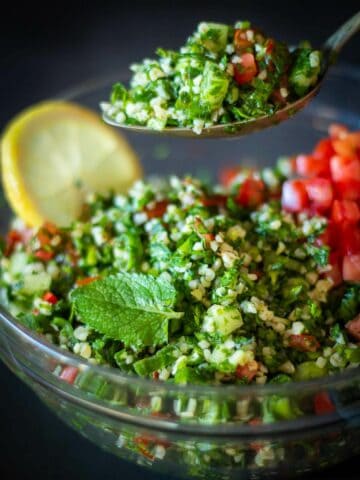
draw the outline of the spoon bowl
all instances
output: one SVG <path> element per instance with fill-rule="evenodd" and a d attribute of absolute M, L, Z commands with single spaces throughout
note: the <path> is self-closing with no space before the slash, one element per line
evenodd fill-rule
<path fill-rule="evenodd" d="M 349 41 L 352 36 L 360 30 L 360 10 L 341 26 L 326 40 L 321 49 L 323 53 L 323 62 L 320 76 L 316 85 L 304 96 L 286 105 L 272 114 L 259 117 L 249 120 L 240 121 L 224 124 L 214 125 L 203 129 L 200 135 L 196 133 L 190 128 L 182 127 L 166 127 L 161 130 L 155 130 L 146 126 L 121 124 L 103 112 L 103 119 L 107 124 L 136 133 L 167 135 L 179 137 L 198 138 L 202 139 L 207 138 L 235 138 L 255 132 L 276 125 L 290 118 L 304 108 L 320 90 L 323 81 L 329 68 L 336 60 L 338 55 L 345 44 Z"/>
<path fill-rule="evenodd" d="M 103 118 L 107 124 L 137 133 L 165 135 L 169 135 L 177 137 L 182 137 L 202 139 L 207 138 L 224 138 L 228 137 L 232 138 L 252 133 L 278 124 L 290 118 L 304 108 L 318 92 L 320 89 L 322 79 L 314 88 L 303 97 L 275 112 L 271 115 L 267 115 L 248 120 L 216 125 L 209 127 L 203 129 L 200 135 L 194 132 L 191 128 L 179 127 L 167 127 L 162 130 L 155 130 L 145 126 L 120 124 L 104 113 Z"/>

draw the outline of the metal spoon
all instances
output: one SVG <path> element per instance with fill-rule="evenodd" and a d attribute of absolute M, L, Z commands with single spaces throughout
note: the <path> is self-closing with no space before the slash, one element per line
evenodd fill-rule
<path fill-rule="evenodd" d="M 343 47 L 356 32 L 360 31 L 360 11 L 347 21 L 326 40 L 322 47 L 323 57 L 323 62 L 321 74 L 318 82 L 314 88 L 303 97 L 277 111 L 271 115 L 259 117 L 251 120 L 239 121 L 231 123 L 211 126 L 203 129 L 202 133 L 199 135 L 189 128 L 177 127 L 167 127 L 160 131 L 153 130 L 145 126 L 129 125 L 120 124 L 108 116 L 104 112 L 103 117 L 105 122 L 113 126 L 128 130 L 132 132 L 145 133 L 198 138 L 209 138 L 236 137 L 244 135 L 276 125 L 288 119 L 305 107 L 309 102 L 319 91 L 323 81 L 329 68 L 336 60 L 339 53 Z"/>

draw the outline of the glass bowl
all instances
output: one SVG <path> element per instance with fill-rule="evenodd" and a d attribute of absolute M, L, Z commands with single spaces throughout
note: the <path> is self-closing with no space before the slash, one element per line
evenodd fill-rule
<path fill-rule="evenodd" d="M 333 464 L 360 452 L 360 367 L 350 369 L 343 373 L 312 381 L 278 385 L 250 386 L 210 386 L 174 385 L 127 375 L 108 367 L 97 366 L 56 347 L 23 327 L 7 312 L 0 308 L 0 356 L 10 369 L 34 390 L 47 406 L 71 427 L 104 449 L 120 457 L 168 474 L 186 477 L 201 477 L 221 479 L 256 478 L 282 474 L 286 477 Z M 280 155 L 310 150 L 315 141 L 324 136 L 330 123 L 339 121 L 359 130 L 360 98 L 358 94 L 360 70 L 346 66 L 334 68 L 316 100 L 304 111 L 277 127 L 235 140 L 172 139 L 155 136 L 128 136 L 143 162 L 147 174 L 191 173 L 214 178 L 222 166 L 242 163 L 257 166 L 271 164 Z M 58 96 L 97 109 L 100 101 L 107 98 L 111 84 L 121 76 L 84 84 Z M 4 201 L 1 206 L 0 227 L 4 234 L 11 213 Z M 320 414 L 316 406 L 325 397 L 331 399 L 333 407 Z"/>

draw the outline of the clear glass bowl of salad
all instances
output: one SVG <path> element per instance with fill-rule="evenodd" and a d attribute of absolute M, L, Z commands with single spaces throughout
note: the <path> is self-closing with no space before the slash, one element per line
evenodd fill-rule
<path fill-rule="evenodd" d="M 158 471 L 188 478 L 255 478 L 278 474 L 287 476 L 330 465 L 360 452 L 360 367 L 348 369 L 342 373 L 306 381 L 260 385 L 186 385 L 155 381 L 123 373 L 116 369 L 97 365 L 55 346 L 24 327 L 1 307 L 0 312 L 0 356 L 10 369 L 32 388 L 45 404 L 72 428 L 104 449 L 120 457 Z M 359 129 L 360 100 L 358 94 L 360 71 L 350 67 L 336 67 L 332 71 L 319 96 L 307 109 L 279 127 L 234 141 L 194 140 L 129 136 L 130 141 L 138 152 L 148 175 L 184 174 L 189 173 L 206 178 L 215 178 L 224 167 L 241 164 L 259 167 L 273 164 L 277 157 L 310 150 L 316 141 L 325 136 L 330 123 L 344 123 L 352 129 Z M 96 109 L 100 100 L 105 98 L 116 77 L 83 85 L 59 96 Z M 5 234 L 11 214 L 4 202 L 1 208 L 0 227 Z"/>

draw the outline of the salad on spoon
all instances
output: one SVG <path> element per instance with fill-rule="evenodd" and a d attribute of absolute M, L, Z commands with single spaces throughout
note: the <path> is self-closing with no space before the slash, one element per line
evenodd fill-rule
<path fill-rule="evenodd" d="M 146 59 L 130 67 L 133 73 L 128 89 L 121 83 L 113 84 L 109 102 L 101 102 L 104 120 L 111 125 L 144 133 L 159 132 L 165 134 L 192 137 L 219 137 L 244 135 L 276 124 L 287 119 L 303 108 L 318 91 L 327 69 L 344 44 L 360 28 L 360 12 L 345 23 L 326 41 L 321 50 L 313 49 L 308 42 L 301 42 L 295 49 L 267 35 L 248 21 L 239 21 L 233 26 L 218 23 L 202 22 L 179 51 L 157 49 L 157 59 Z"/>

